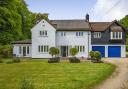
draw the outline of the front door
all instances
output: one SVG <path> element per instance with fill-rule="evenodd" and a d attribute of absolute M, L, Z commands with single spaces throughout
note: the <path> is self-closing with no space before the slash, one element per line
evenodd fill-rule
<path fill-rule="evenodd" d="M 68 56 L 68 46 L 61 46 L 61 53 L 62 57 L 64 57 Z"/>
<path fill-rule="evenodd" d="M 26 47 L 23 47 L 23 56 L 26 56 Z"/>

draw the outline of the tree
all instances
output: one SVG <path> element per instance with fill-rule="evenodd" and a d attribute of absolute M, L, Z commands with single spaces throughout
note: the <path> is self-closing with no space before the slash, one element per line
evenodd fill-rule
<path fill-rule="evenodd" d="M 49 51 L 51 51 L 48 53 L 52 55 L 52 59 L 55 54 L 55 57 L 58 53 L 59 55 L 59 49 L 55 47 L 51 47 Z"/>
<path fill-rule="evenodd" d="M 48 20 L 48 14 L 34 13 L 30 12 L 27 7 L 27 5 L 24 0 L 0 0 L 0 44 L 3 45 L 9 44 L 13 41 L 25 39 L 30 39 L 31 37 L 31 33 L 30 29 L 36 24 L 37 18 L 44 19 Z M 7 39 L 7 40 L 4 39 L 8 38 Z"/>
<path fill-rule="evenodd" d="M 70 50 L 70 54 L 73 56 L 75 56 L 78 52 L 79 51 L 75 48 L 71 48 Z"/>

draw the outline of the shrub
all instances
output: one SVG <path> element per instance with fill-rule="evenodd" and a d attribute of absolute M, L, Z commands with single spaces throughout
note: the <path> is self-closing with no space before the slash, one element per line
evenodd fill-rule
<path fill-rule="evenodd" d="M 13 58 L 12 61 L 14 63 L 18 63 L 22 61 L 18 58 Z"/>
<path fill-rule="evenodd" d="M 70 54 L 73 56 L 75 56 L 78 52 L 79 51 L 75 48 L 71 48 L 70 50 Z"/>
<path fill-rule="evenodd" d="M 70 59 L 69 57 L 69 62 L 72 63 L 80 63 L 80 59 L 79 59 L 75 57 L 71 57 Z"/>
<path fill-rule="evenodd" d="M 92 60 L 90 61 L 97 63 L 97 62 L 101 62 L 101 53 L 98 51 L 91 51 L 89 54 L 91 58 L 87 58 L 90 59 Z"/>
<path fill-rule="evenodd" d="M 52 59 L 55 54 L 55 57 L 58 53 L 59 55 L 59 49 L 55 47 L 51 47 L 49 51 L 51 51 L 48 53 L 52 55 Z"/>
<path fill-rule="evenodd" d="M 128 53 L 128 45 L 126 45 L 126 50 Z"/>
<path fill-rule="evenodd" d="M 89 54 L 92 59 L 95 55 L 95 52 L 94 51 L 90 51 Z"/>
<path fill-rule="evenodd" d="M 97 51 L 94 53 L 94 57 L 97 59 L 101 60 L 101 53 Z"/>
<path fill-rule="evenodd" d="M 60 62 L 60 58 L 58 57 L 54 57 L 56 58 L 50 58 L 48 61 L 48 63 L 59 63 Z"/>
<path fill-rule="evenodd" d="M 11 45 L 3 45 L 1 46 L 0 44 L 0 53 L 1 57 L 6 58 L 12 57 L 12 49 Z"/>
<path fill-rule="evenodd" d="M 28 80 L 24 79 L 21 81 L 20 89 L 35 89 L 34 84 Z"/>
<path fill-rule="evenodd" d="M 94 56 L 95 57 L 91 58 L 91 60 L 93 63 L 97 63 L 101 62 L 101 53 L 97 51 L 94 52 Z"/>

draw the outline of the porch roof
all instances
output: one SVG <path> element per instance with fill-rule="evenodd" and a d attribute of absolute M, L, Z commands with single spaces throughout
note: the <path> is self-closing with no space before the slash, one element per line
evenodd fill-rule
<path fill-rule="evenodd" d="M 12 44 L 31 44 L 31 39 L 28 39 L 24 40 L 12 42 Z"/>

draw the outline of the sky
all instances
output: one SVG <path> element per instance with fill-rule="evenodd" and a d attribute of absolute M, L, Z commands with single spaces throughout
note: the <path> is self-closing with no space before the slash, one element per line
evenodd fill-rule
<path fill-rule="evenodd" d="M 85 15 L 88 13 L 90 16 L 90 21 L 100 21 L 104 22 L 105 21 L 109 21 L 118 20 L 124 17 L 128 14 L 128 9 L 127 4 L 128 6 L 128 0 L 26 0 L 26 2 L 28 5 L 29 10 L 33 12 L 40 13 L 49 13 L 49 19 L 85 19 Z"/>

